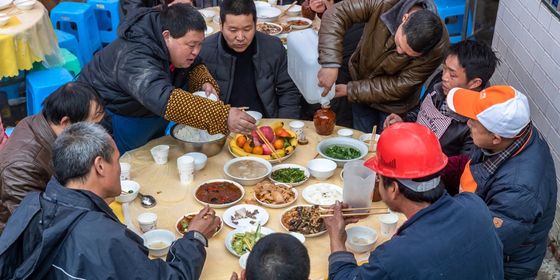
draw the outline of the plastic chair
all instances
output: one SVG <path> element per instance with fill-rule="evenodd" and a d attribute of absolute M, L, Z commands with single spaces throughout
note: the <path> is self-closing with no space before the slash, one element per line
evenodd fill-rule
<path fill-rule="evenodd" d="M 463 23 L 465 8 L 465 0 L 452 0 L 446 1 L 440 0 L 435 2 L 438 8 L 439 15 L 444 22 L 448 31 L 451 43 L 456 43 L 461 41 L 461 35 Z M 467 33 L 468 31 L 467 37 L 472 35 L 472 17 L 469 13 Z"/>
<path fill-rule="evenodd" d="M 54 30 L 58 40 L 58 44 L 60 48 L 64 48 L 68 50 L 76 56 L 82 66 L 85 65 L 85 61 L 82 57 L 79 45 L 77 40 L 75 36 L 69 33 L 56 29 Z"/>
<path fill-rule="evenodd" d="M 88 4 L 73 2 L 60 2 L 51 12 L 51 21 L 54 28 L 70 33 L 76 37 L 80 49 L 84 65 L 91 60 L 95 52 L 102 48 L 99 32 L 97 28 L 97 23 L 93 7 Z"/>
<path fill-rule="evenodd" d="M 37 71 L 27 74 L 26 81 L 27 107 L 27 114 L 32 115 L 41 112 L 43 100 L 61 86 L 73 80 L 72 76 L 65 68 L 60 67 Z"/>
<path fill-rule="evenodd" d="M 117 38 L 117 28 L 120 20 L 119 11 L 119 0 L 88 0 L 87 3 L 91 5 L 94 9 L 95 14 L 98 26 L 98 28 L 102 44 L 108 44 Z"/>

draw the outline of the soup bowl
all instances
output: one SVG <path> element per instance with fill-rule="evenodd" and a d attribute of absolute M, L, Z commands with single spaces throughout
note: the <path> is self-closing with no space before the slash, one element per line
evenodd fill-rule
<path fill-rule="evenodd" d="M 271 173 L 272 167 L 271 163 L 266 160 L 260 158 L 254 157 L 239 157 L 228 161 L 224 166 L 224 172 L 228 178 L 244 186 L 249 186 L 257 184 L 263 180 Z"/>

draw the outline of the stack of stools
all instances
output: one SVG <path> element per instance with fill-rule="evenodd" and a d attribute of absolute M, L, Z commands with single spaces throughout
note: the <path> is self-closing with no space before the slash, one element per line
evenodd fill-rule
<path fill-rule="evenodd" d="M 54 92 L 57 89 L 61 86 L 73 80 L 73 76 L 65 68 L 59 67 L 51 68 L 44 70 L 32 72 L 27 74 L 26 79 L 27 109 L 27 114 L 30 115 L 36 114 L 41 111 L 44 99 Z"/>
<path fill-rule="evenodd" d="M 81 51 L 75 36 L 69 33 L 56 29 L 55 28 L 55 33 L 58 40 L 58 47 L 66 49 L 72 53 L 77 57 L 79 61 L 81 66 L 85 65 L 84 59 L 82 58 Z"/>
<path fill-rule="evenodd" d="M 119 0 L 88 0 L 87 3 L 91 5 L 94 9 L 101 41 L 103 45 L 109 44 L 117 38 L 117 28 L 120 20 L 119 11 Z"/>
<path fill-rule="evenodd" d="M 461 35 L 465 13 L 465 0 L 435 0 L 438 10 L 439 15 L 443 21 L 444 21 L 448 31 L 451 43 L 456 43 L 461 41 Z M 467 37 L 472 34 L 472 17 L 469 13 L 467 33 L 468 31 Z"/>
<path fill-rule="evenodd" d="M 51 21 L 54 28 L 71 34 L 76 37 L 84 64 L 88 63 L 92 58 L 95 52 L 101 49 L 102 47 L 96 19 L 93 7 L 90 5 L 85 3 L 69 2 L 60 2 L 51 12 Z"/>

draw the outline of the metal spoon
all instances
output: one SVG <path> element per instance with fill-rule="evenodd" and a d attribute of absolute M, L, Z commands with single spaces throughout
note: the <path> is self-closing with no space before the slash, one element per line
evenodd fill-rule
<path fill-rule="evenodd" d="M 150 208 L 154 207 L 157 203 L 156 199 L 153 196 L 149 195 L 144 195 L 140 193 L 138 193 L 141 198 L 141 205 L 145 208 Z"/>

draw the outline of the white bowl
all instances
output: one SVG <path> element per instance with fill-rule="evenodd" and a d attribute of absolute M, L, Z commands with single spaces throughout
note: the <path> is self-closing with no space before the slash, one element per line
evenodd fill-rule
<path fill-rule="evenodd" d="M 347 237 L 346 245 L 354 252 L 358 253 L 362 253 L 372 251 L 375 243 L 377 239 L 377 234 L 375 230 L 369 227 L 363 226 L 354 226 L 346 229 Z"/>
<path fill-rule="evenodd" d="M 175 229 L 177 233 L 181 236 L 185 235 L 184 234 L 184 233 L 179 230 L 179 223 L 184 217 L 191 216 L 195 216 L 199 213 L 197 212 L 186 213 L 185 215 L 178 218 L 175 224 Z M 218 229 L 213 235 L 213 237 L 217 235 L 222 229 L 223 227 L 223 219 L 218 216 L 215 216 L 220 219 L 220 225 Z M 188 229 L 188 226 L 187 227 Z"/>
<path fill-rule="evenodd" d="M 241 267 L 241 268 L 245 270 L 246 268 L 247 261 L 249 256 L 250 252 L 248 252 L 244 254 L 239 258 L 239 263 Z"/>
<path fill-rule="evenodd" d="M 305 29 L 311 27 L 312 23 L 312 21 L 311 20 L 304 17 L 289 17 L 284 20 L 285 23 L 289 25 L 292 30 L 298 30 Z M 300 23 L 298 24 L 292 24 L 296 22 L 296 21 Z M 302 22 L 305 22 L 305 24 L 302 24 Z"/>
<path fill-rule="evenodd" d="M 262 113 L 261 113 L 257 111 L 246 111 L 247 115 L 248 114 L 256 120 L 256 124 L 258 125 L 263 116 Z"/>
<path fill-rule="evenodd" d="M 298 232 L 290 232 L 288 233 L 297 239 L 303 244 L 304 244 L 306 239 L 304 235 Z"/>
<path fill-rule="evenodd" d="M 271 7 L 271 6 L 268 2 L 260 1 L 254 1 L 256 8 L 265 7 Z"/>
<path fill-rule="evenodd" d="M 37 1 L 35 0 L 28 0 L 20 2 L 16 1 L 16 3 L 15 3 L 17 8 L 23 10 L 29 10 L 33 8 Z"/>
<path fill-rule="evenodd" d="M 0 17 L 0 26 L 4 26 L 9 21 L 10 17 L 8 16 L 3 16 L 5 17 Z"/>
<path fill-rule="evenodd" d="M 258 20 L 266 22 L 273 22 L 277 21 L 281 13 L 280 9 L 273 7 L 258 7 L 256 10 Z"/>
<path fill-rule="evenodd" d="M 128 191 L 132 190 L 132 193 L 121 194 L 115 198 L 118 202 L 123 203 L 127 203 L 133 201 L 137 196 L 140 189 L 140 185 L 136 182 L 131 180 L 123 180 L 125 181 L 121 181 L 121 190 L 125 192 L 130 192 Z"/>
<path fill-rule="evenodd" d="M 291 188 L 289 185 L 280 183 L 276 183 L 275 185 L 282 187 L 284 187 L 290 190 L 294 193 L 294 199 L 288 202 L 281 204 L 274 204 L 268 203 L 264 201 L 259 200 L 255 192 L 253 192 L 253 196 L 256 201 L 260 204 L 266 207 L 275 209 L 282 208 L 286 207 L 292 204 L 296 201 L 297 201 L 298 196 L 298 192 L 295 188 Z"/>
<path fill-rule="evenodd" d="M 195 168 L 196 171 L 202 170 L 206 165 L 208 160 L 208 158 L 204 153 L 196 152 L 191 152 L 184 155 L 186 156 L 190 156 L 194 158 Z"/>
<path fill-rule="evenodd" d="M 253 226 L 255 227 L 250 227 L 240 228 L 230 231 L 227 235 L 225 239 L 225 245 L 229 252 L 238 257 L 242 256 L 238 254 L 237 254 L 233 248 L 232 245 L 233 238 L 235 234 L 240 233 L 255 231 L 256 231 L 257 226 Z M 270 234 L 274 233 L 275 231 L 269 228 L 261 226 L 260 230 L 263 235 L 263 237 Z"/>
<path fill-rule="evenodd" d="M 306 167 L 296 164 L 280 164 L 274 166 L 271 171 L 269 178 L 272 182 L 281 184 L 285 184 L 293 187 L 294 186 L 298 186 L 304 183 L 308 180 L 310 176 L 310 172 L 309 171 Z M 272 173 L 278 170 L 282 169 L 286 169 L 287 168 L 296 168 L 302 170 L 304 173 L 305 179 L 301 181 L 292 183 L 286 182 L 277 181 L 272 178 Z"/>
<path fill-rule="evenodd" d="M 354 132 L 350 129 L 344 128 L 337 130 L 337 135 L 341 137 L 352 137 L 353 133 Z"/>
<path fill-rule="evenodd" d="M 368 146 L 372 138 L 372 134 L 370 133 L 365 133 L 367 134 L 362 134 L 359 138 L 359 140 L 363 142 Z M 376 134 L 376 141 L 378 141 L 380 136 L 379 134 Z"/>
<path fill-rule="evenodd" d="M 286 13 L 287 16 L 293 17 L 297 16 L 301 13 L 302 9 L 302 7 L 301 6 L 296 4 L 297 5 L 292 6 Z M 290 6 L 284 6 L 283 8 L 284 10 L 288 8 Z"/>
<path fill-rule="evenodd" d="M 144 241 L 144 245 L 148 248 L 151 255 L 155 257 L 161 257 L 167 255 L 169 248 L 176 238 L 174 233 L 168 230 L 159 229 L 149 231 L 142 235 Z M 152 247 L 157 244 L 157 247 Z"/>
<path fill-rule="evenodd" d="M 196 201 L 203 205 L 208 205 L 213 208 L 224 208 L 229 207 L 235 204 L 241 200 L 244 197 L 245 193 L 243 186 L 236 182 L 230 180 L 222 179 L 212 179 L 214 180 L 209 180 L 202 183 L 196 187 L 193 191 L 193 195 Z M 232 184 L 238 188 L 241 192 L 241 196 L 237 199 L 233 201 L 227 203 L 219 204 L 210 203 L 199 200 L 199 199 L 196 195 L 196 193 L 201 186 L 208 183 L 214 183 L 216 182 L 227 182 Z"/>
<path fill-rule="evenodd" d="M 214 30 L 211 26 L 207 26 L 207 28 L 205 32 L 204 33 L 205 37 L 211 35 L 214 31 Z M 218 99 L 215 97 L 210 97 L 209 99 L 216 101 Z M 213 96 L 215 95 L 210 95 Z"/>
<path fill-rule="evenodd" d="M 5 9 L 11 6 L 12 2 L 12 0 L 0 0 L 0 10 Z"/>
<path fill-rule="evenodd" d="M 324 158 L 332 160 L 336 163 L 338 167 L 343 167 L 345 163 L 355 160 L 359 160 L 363 158 L 367 155 L 368 151 L 368 146 L 361 141 L 352 138 L 346 137 L 332 137 L 334 138 L 329 138 L 322 141 L 317 145 L 317 150 L 320 155 Z M 360 156 L 356 158 L 346 160 L 342 159 L 337 159 L 327 156 L 325 153 L 326 149 L 334 145 L 342 146 L 351 147 L 358 150 L 360 152 Z"/>
<path fill-rule="evenodd" d="M 260 158 L 254 157 L 238 157 L 240 158 L 235 158 L 226 162 L 223 169 L 227 177 L 235 181 L 244 186 L 249 186 L 257 184 L 263 180 L 271 173 L 272 167 L 271 163 L 266 160 Z M 267 169 L 266 173 L 260 176 L 252 178 L 244 178 L 238 177 L 231 175 L 228 171 L 231 165 L 240 161 L 255 161 L 264 165 Z"/>
<path fill-rule="evenodd" d="M 311 160 L 307 163 L 307 167 L 309 170 L 311 175 L 317 179 L 320 180 L 325 180 L 331 177 L 334 173 L 337 167 L 337 164 L 333 161 L 329 159 L 318 158 L 320 159 L 315 159 Z"/>
<path fill-rule="evenodd" d="M 212 11 L 213 10 L 202 9 L 198 11 L 202 14 L 202 15 L 206 22 L 210 23 L 211 22 L 212 22 L 213 17 L 216 16 L 216 12 Z"/>

